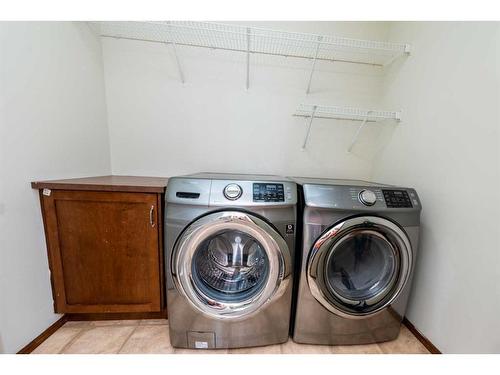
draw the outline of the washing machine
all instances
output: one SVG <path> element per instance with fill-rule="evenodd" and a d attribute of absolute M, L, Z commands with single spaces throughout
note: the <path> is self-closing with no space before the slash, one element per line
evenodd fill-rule
<path fill-rule="evenodd" d="M 299 268 L 300 276 L 298 284 L 295 317 L 293 328 L 293 341 L 300 343 L 336 345 L 363 344 L 393 340 L 398 336 L 401 322 L 405 314 L 417 254 L 421 205 L 417 192 L 411 188 L 391 186 L 362 181 L 293 178 L 302 188 L 304 204 L 303 213 L 303 245 Z"/>
<path fill-rule="evenodd" d="M 282 177 L 220 174 L 202 174 L 169 178 L 166 195 L 165 224 L 165 251 L 168 319 L 171 344 L 175 347 L 204 349 L 249 347 L 281 343 L 288 341 L 289 333 L 292 292 L 292 279 L 295 248 L 297 209 L 297 188 L 295 183 Z"/>

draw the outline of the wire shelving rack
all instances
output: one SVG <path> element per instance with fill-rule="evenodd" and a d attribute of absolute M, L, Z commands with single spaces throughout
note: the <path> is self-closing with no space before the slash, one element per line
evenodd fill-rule
<path fill-rule="evenodd" d="M 364 40 L 313 34 L 273 30 L 269 29 L 207 22 L 186 21 L 105 21 L 103 22 L 90 22 L 91 27 L 102 37 L 108 37 L 171 44 L 174 50 L 182 82 L 184 75 L 176 51 L 176 46 L 189 46 L 234 51 L 246 53 L 246 87 L 249 88 L 249 66 L 251 54 L 259 54 L 308 59 L 312 62 L 307 92 L 309 92 L 312 78 L 317 60 L 378 66 L 386 66 L 399 57 L 410 53 L 410 46 L 406 44 Z"/>
<path fill-rule="evenodd" d="M 354 136 L 347 151 L 351 151 L 357 140 L 362 130 L 367 124 L 387 120 L 394 121 L 398 123 L 401 121 L 401 111 L 388 111 L 364 109 L 353 107 L 329 106 L 310 104 L 300 104 L 293 115 L 307 118 L 307 132 L 302 146 L 302 150 L 305 150 L 310 133 L 313 121 L 316 118 L 355 121 L 361 122 Z"/>

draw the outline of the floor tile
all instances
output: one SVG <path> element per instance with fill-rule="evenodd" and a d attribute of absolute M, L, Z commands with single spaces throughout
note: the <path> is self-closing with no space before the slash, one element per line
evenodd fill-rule
<path fill-rule="evenodd" d="M 278 345 L 263 346 L 259 347 L 243 348 L 231 349 L 229 350 L 229 354 L 280 354 L 282 353 L 280 344 L 276 344 Z"/>
<path fill-rule="evenodd" d="M 95 353 L 167 353 L 192 354 L 287 354 L 332 354 L 409 353 L 428 353 L 428 351 L 406 327 L 402 325 L 399 337 L 395 340 L 379 344 L 342 346 L 309 345 L 296 343 L 291 339 L 284 344 L 249 348 L 207 350 L 182 349 L 172 349 L 169 339 L 168 320 L 164 319 L 147 319 L 143 320 L 127 320 L 87 321 L 70 321 L 65 324 L 36 349 L 33 353 Z"/>
<path fill-rule="evenodd" d="M 378 344 L 367 344 L 365 345 L 350 345 L 336 346 L 332 346 L 332 352 L 335 354 L 381 354 L 383 353 Z"/>
<path fill-rule="evenodd" d="M 144 319 L 139 322 L 140 325 L 168 325 L 168 320 L 166 319 Z"/>
<path fill-rule="evenodd" d="M 82 331 L 82 328 L 72 327 L 63 327 L 59 329 L 46 340 L 31 353 L 36 354 L 54 354 L 58 353 L 77 335 Z"/>
<path fill-rule="evenodd" d="M 315 345 L 301 344 L 295 343 L 291 338 L 287 342 L 281 345 L 281 350 L 283 354 L 332 354 L 333 352 L 331 346 L 323 345 Z"/>
<path fill-rule="evenodd" d="M 381 349 L 384 353 L 397 354 L 429 354 L 429 352 L 421 342 L 404 326 L 402 326 L 400 333 L 397 339 L 389 342 L 381 343 L 379 345 Z"/>
<path fill-rule="evenodd" d="M 128 354 L 162 354 L 173 353 L 174 351 L 170 343 L 168 326 L 159 324 L 155 325 L 151 324 L 137 327 L 135 330 L 125 343 L 119 353 Z"/>
<path fill-rule="evenodd" d="M 68 346 L 63 351 L 63 353 L 72 354 L 89 354 L 112 353 L 118 353 L 122 346 L 132 333 L 136 327 L 134 326 L 104 326 L 100 327 L 94 327 L 88 330 L 86 330 L 80 335 Z"/>

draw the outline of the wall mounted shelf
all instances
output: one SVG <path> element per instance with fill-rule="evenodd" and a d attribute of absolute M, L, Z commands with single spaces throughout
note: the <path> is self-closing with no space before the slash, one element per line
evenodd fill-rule
<path fill-rule="evenodd" d="M 360 121 L 361 123 L 352 140 L 348 150 L 351 151 L 365 125 L 370 122 L 376 122 L 384 120 L 389 120 L 399 122 L 401 121 L 401 111 L 386 111 L 363 109 L 351 107 L 331 106 L 326 106 L 310 104 L 300 104 L 293 115 L 308 118 L 308 127 L 302 148 L 302 150 L 305 150 L 311 130 L 313 120 L 316 118 L 341 120 Z"/>
<path fill-rule="evenodd" d="M 104 22 L 88 22 L 91 26 L 100 36 L 171 44 L 174 52 L 180 75 L 183 82 L 184 76 L 176 51 L 178 45 L 226 50 L 246 53 L 246 87 L 249 88 L 250 54 L 260 54 L 309 59 L 312 63 L 307 89 L 309 93 L 312 78 L 317 60 L 378 66 L 384 66 L 389 64 L 397 58 L 410 53 L 410 46 L 406 44 L 363 40 L 313 34 L 281 31 L 268 29 L 206 22 L 184 21 L 164 21 L 160 22 L 144 21 L 108 21 Z"/>

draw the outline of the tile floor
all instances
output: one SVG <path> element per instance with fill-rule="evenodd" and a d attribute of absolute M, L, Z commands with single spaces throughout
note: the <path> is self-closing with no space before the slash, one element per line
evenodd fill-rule
<path fill-rule="evenodd" d="M 66 323 L 37 348 L 32 353 L 37 354 L 85 354 L 108 353 L 141 354 L 152 354 L 191 353 L 202 354 L 206 353 L 227 354 L 333 354 L 370 354 L 393 353 L 401 354 L 405 353 L 428 354 L 427 350 L 406 327 L 402 326 L 401 332 L 397 340 L 379 344 L 352 346 L 330 346 L 297 344 L 290 340 L 284 344 L 261 347 L 236 349 L 200 350 L 176 349 L 172 347 L 169 340 L 168 321 L 163 319 L 153 320 L 89 321 L 71 321 Z"/>

